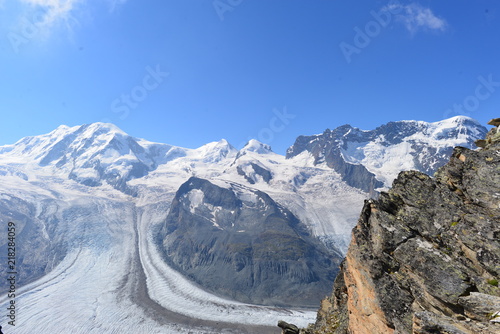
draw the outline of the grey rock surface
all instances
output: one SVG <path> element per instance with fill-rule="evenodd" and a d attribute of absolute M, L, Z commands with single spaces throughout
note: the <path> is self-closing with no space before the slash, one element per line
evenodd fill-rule
<path fill-rule="evenodd" d="M 311 235 L 305 226 L 289 211 L 277 203 L 265 193 L 233 184 L 227 188 L 216 185 L 206 180 L 192 177 L 180 187 L 174 199 L 166 220 L 157 235 L 157 242 L 168 262 L 181 272 L 210 291 L 245 302 L 273 305 L 313 306 L 330 291 L 341 256 L 330 251 L 316 238 Z"/>
<path fill-rule="evenodd" d="M 332 130 L 327 129 L 321 135 L 313 136 L 299 136 L 293 145 L 287 151 L 286 157 L 291 158 L 305 151 L 311 152 L 315 159 L 315 164 L 325 163 L 343 176 L 343 180 L 349 185 L 360 189 L 366 192 L 373 192 L 375 188 L 383 186 L 381 182 L 376 179 L 374 174 L 369 172 L 364 166 L 352 164 L 345 161 L 341 154 L 341 149 L 344 144 L 342 138 L 355 129 L 349 125 L 345 125 Z"/>
<path fill-rule="evenodd" d="M 481 321 L 488 321 L 493 320 L 494 314 L 500 311 L 500 297 L 476 292 L 472 292 L 471 294 L 467 296 L 459 297 L 458 302 L 464 309 L 465 315 L 470 318 Z"/>

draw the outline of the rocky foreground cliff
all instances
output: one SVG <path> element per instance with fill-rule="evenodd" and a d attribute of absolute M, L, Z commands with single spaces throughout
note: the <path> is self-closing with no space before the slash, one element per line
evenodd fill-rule
<path fill-rule="evenodd" d="M 500 118 L 489 123 L 495 126 L 488 134 L 486 140 L 478 141 L 479 150 L 472 150 L 461 147 L 455 148 L 448 164 L 438 170 L 433 178 L 417 171 L 402 172 L 394 182 L 391 190 L 380 195 L 379 199 L 366 201 L 357 225 L 353 230 L 350 247 L 335 282 L 333 294 L 324 300 L 318 314 L 317 322 L 301 332 L 312 334 L 334 333 L 341 334 L 414 333 L 418 334 L 445 333 L 461 334 L 500 333 L 500 289 L 498 283 L 500 275 L 500 129 Z"/>

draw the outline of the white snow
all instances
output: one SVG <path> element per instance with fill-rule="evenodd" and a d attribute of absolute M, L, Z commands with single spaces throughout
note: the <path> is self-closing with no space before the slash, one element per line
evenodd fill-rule
<path fill-rule="evenodd" d="M 243 154 L 247 152 L 252 152 L 260 154 L 264 154 L 273 153 L 270 146 L 259 141 L 254 139 L 252 139 L 239 151 Z"/>
<path fill-rule="evenodd" d="M 190 203 L 190 212 L 194 214 L 196 208 L 203 204 L 204 196 L 204 192 L 198 189 L 193 189 L 184 196 L 187 196 Z"/>

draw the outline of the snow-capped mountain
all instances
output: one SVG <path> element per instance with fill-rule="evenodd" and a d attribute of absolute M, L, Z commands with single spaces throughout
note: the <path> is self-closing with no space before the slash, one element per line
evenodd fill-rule
<path fill-rule="evenodd" d="M 470 118 L 457 117 L 437 123 L 406 121 L 389 123 L 369 132 L 345 126 L 313 136 L 300 136 L 284 156 L 274 153 L 268 145 L 252 140 L 241 150 L 237 150 L 224 140 L 207 144 L 197 149 L 188 149 L 131 137 L 112 124 L 98 123 L 74 127 L 60 126 L 49 134 L 24 138 L 14 144 L 0 147 L 0 221 L 17 223 L 18 303 L 23 306 L 23 321 L 16 327 L 17 333 L 98 333 L 127 331 L 161 333 L 245 333 L 248 328 L 260 333 L 272 333 L 277 318 L 304 324 L 313 320 L 315 313 L 296 309 L 281 310 L 270 307 L 251 305 L 222 298 L 204 290 L 174 269 L 164 257 L 168 252 L 158 247 L 158 233 L 164 228 L 161 241 L 169 240 L 168 226 L 176 223 L 190 233 L 182 237 L 207 239 L 213 232 L 211 241 L 222 247 L 208 248 L 227 259 L 242 259 L 235 247 L 231 253 L 226 247 L 253 220 L 260 229 L 267 224 L 265 217 L 278 217 L 281 223 L 279 230 L 289 230 L 287 236 L 295 238 L 314 253 L 327 246 L 329 253 L 338 258 L 346 251 L 351 229 L 355 224 L 364 201 L 372 191 L 387 187 L 400 170 L 413 168 L 432 173 L 444 160 L 444 156 L 453 145 L 472 146 L 473 140 L 481 138 L 486 130 Z M 232 221 L 228 214 L 237 208 L 230 205 L 214 205 L 210 190 L 201 194 L 196 187 L 185 189 L 189 179 L 211 184 L 207 189 L 231 189 L 238 201 L 241 219 Z M 305 269 L 288 271 L 302 278 L 324 274 L 318 263 Z M 292 266 L 260 266 L 261 278 Z M 10 300 L 4 293 L 8 283 L 0 282 L 0 308 L 5 309 Z M 203 255 L 202 249 L 184 247 L 189 254 L 175 254 L 181 258 Z M 195 214 L 208 224 L 198 231 L 186 225 L 196 222 Z M 288 247 L 284 239 L 273 241 L 277 254 Z M 260 198 L 268 205 L 251 207 L 252 199 Z M 0 257 L 7 253 L 6 241 L 0 241 Z M 251 240 L 258 233 L 253 230 L 245 240 Z M 233 224 L 237 230 L 224 229 L 225 224 Z M 245 258 L 246 263 L 257 259 L 253 255 Z M 0 275 L 6 276 L 5 267 L 0 267 Z M 273 234 L 264 228 L 264 237 Z M 219 292 L 208 284 L 205 289 Z M 182 216 L 175 212 L 182 207 Z M 248 271 L 256 267 L 244 266 Z M 291 226 L 300 226 L 296 232 Z"/>
<path fill-rule="evenodd" d="M 407 121 L 391 122 L 370 131 L 361 130 L 346 124 L 333 130 L 326 130 L 323 134 L 298 137 L 294 145 L 287 150 L 287 159 L 302 155 L 309 156 L 313 165 L 325 164 L 340 173 L 347 184 L 363 190 L 371 192 L 389 187 L 400 171 L 407 170 L 418 170 L 431 175 L 446 162 L 454 146 L 474 147 L 473 141 L 484 138 L 487 129 L 474 120 L 464 116 L 458 116 L 438 122 L 430 123 L 419 121 Z"/>
<path fill-rule="evenodd" d="M 15 144 L 0 149 L 0 153 L 10 158 L 14 161 L 34 163 L 41 167 L 50 166 L 60 177 L 72 179 L 81 184 L 93 187 L 106 183 L 124 192 L 128 192 L 127 181 L 145 176 L 159 165 L 169 160 L 185 155 L 185 150 L 168 145 L 152 143 L 131 137 L 112 124 L 96 123 L 87 125 L 71 127 L 61 126 L 48 134 L 34 137 L 29 137 L 22 139 Z"/>

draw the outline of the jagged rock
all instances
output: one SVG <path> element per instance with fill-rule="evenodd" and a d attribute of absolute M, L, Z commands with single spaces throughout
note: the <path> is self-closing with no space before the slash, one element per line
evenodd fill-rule
<path fill-rule="evenodd" d="M 451 333 L 455 334 L 500 333 L 500 324 L 492 320 L 498 310 L 500 265 L 500 140 L 495 128 L 488 134 L 486 147 L 476 152 L 459 146 L 455 148 L 448 164 L 439 169 L 433 178 L 416 171 L 402 172 L 394 182 L 391 190 L 380 195 L 379 199 L 366 201 L 357 225 L 353 230 L 349 250 L 334 284 L 334 293 L 323 301 L 316 323 L 308 328 L 307 333 L 316 334 L 414 333 L 419 334 Z"/>
<path fill-rule="evenodd" d="M 498 127 L 494 127 L 496 128 L 491 128 L 489 132 L 487 133 L 486 138 L 486 144 L 485 148 L 490 148 L 491 145 L 498 147 L 500 146 L 500 132 Z"/>
<path fill-rule="evenodd" d="M 483 139 L 478 139 L 480 140 L 476 140 L 475 143 L 476 146 L 482 148 L 486 147 L 487 143 L 487 141 Z"/>
<path fill-rule="evenodd" d="M 353 128 L 349 125 L 344 125 L 333 130 L 326 129 L 323 134 L 314 136 L 302 136 L 298 137 L 294 145 L 287 150 L 287 158 L 291 158 L 299 154 L 304 151 L 309 151 L 314 157 L 314 163 L 319 164 L 324 163 L 341 175 L 343 180 L 349 185 L 360 189 L 366 192 L 375 193 L 375 189 L 383 186 L 383 183 L 376 179 L 375 175 L 367 170 L 366 167 L 360 164 L 355 164 L 347 162 L 342 155 L 341 138 L 355 130 L 358 132 L 361 130 Z"/>
<path fill-rule="evenodd" d="M 242 166 L 237 166 L 237 170 L 238 174 L 243 176 L 250 184 L 255 184 L 259 176 L 268 184 L 273 177 L 272 173 L 268 170 L 254 163 L 251 162 L 247 164 Z"/>
<path fill-rule="evenodd" d="M 412 333 L 417 334 L 433 334 L 437 333 L 456 334 L 471 334 L 471 331 L 465 331 L 461 328 L 459 323 L 448 318 L 442 317 L 439 316 L 430 312 L 419 312 L 414 315 L 413 321 L 414 325 Z"/>
<path fill-rule="evenodd" d="M 278 327 L 282 328 L 282 334 L 299 334 L 299 328 L 296 326 L 292 324 L 287 323 L 284 321 L 279 321 L 278 323 Z"/>
<path fill-rule="evenodd" d="M 489 125 L 496 126 L 496 127 L 500 126 L 500 118 L 493 118 L 495 119 L 491 119 L 487 124 Z"/>
<path fill-rule="evenodd" d="M 465 315 L 471 318 L 482 321 L 487 321 L 492 320 L 493 315 L 500 310 L 500 297 L 479 293 L 473 292 L 468 296 L 459 297 L 458 302 L 459 304 L 464 307 Z"/>

